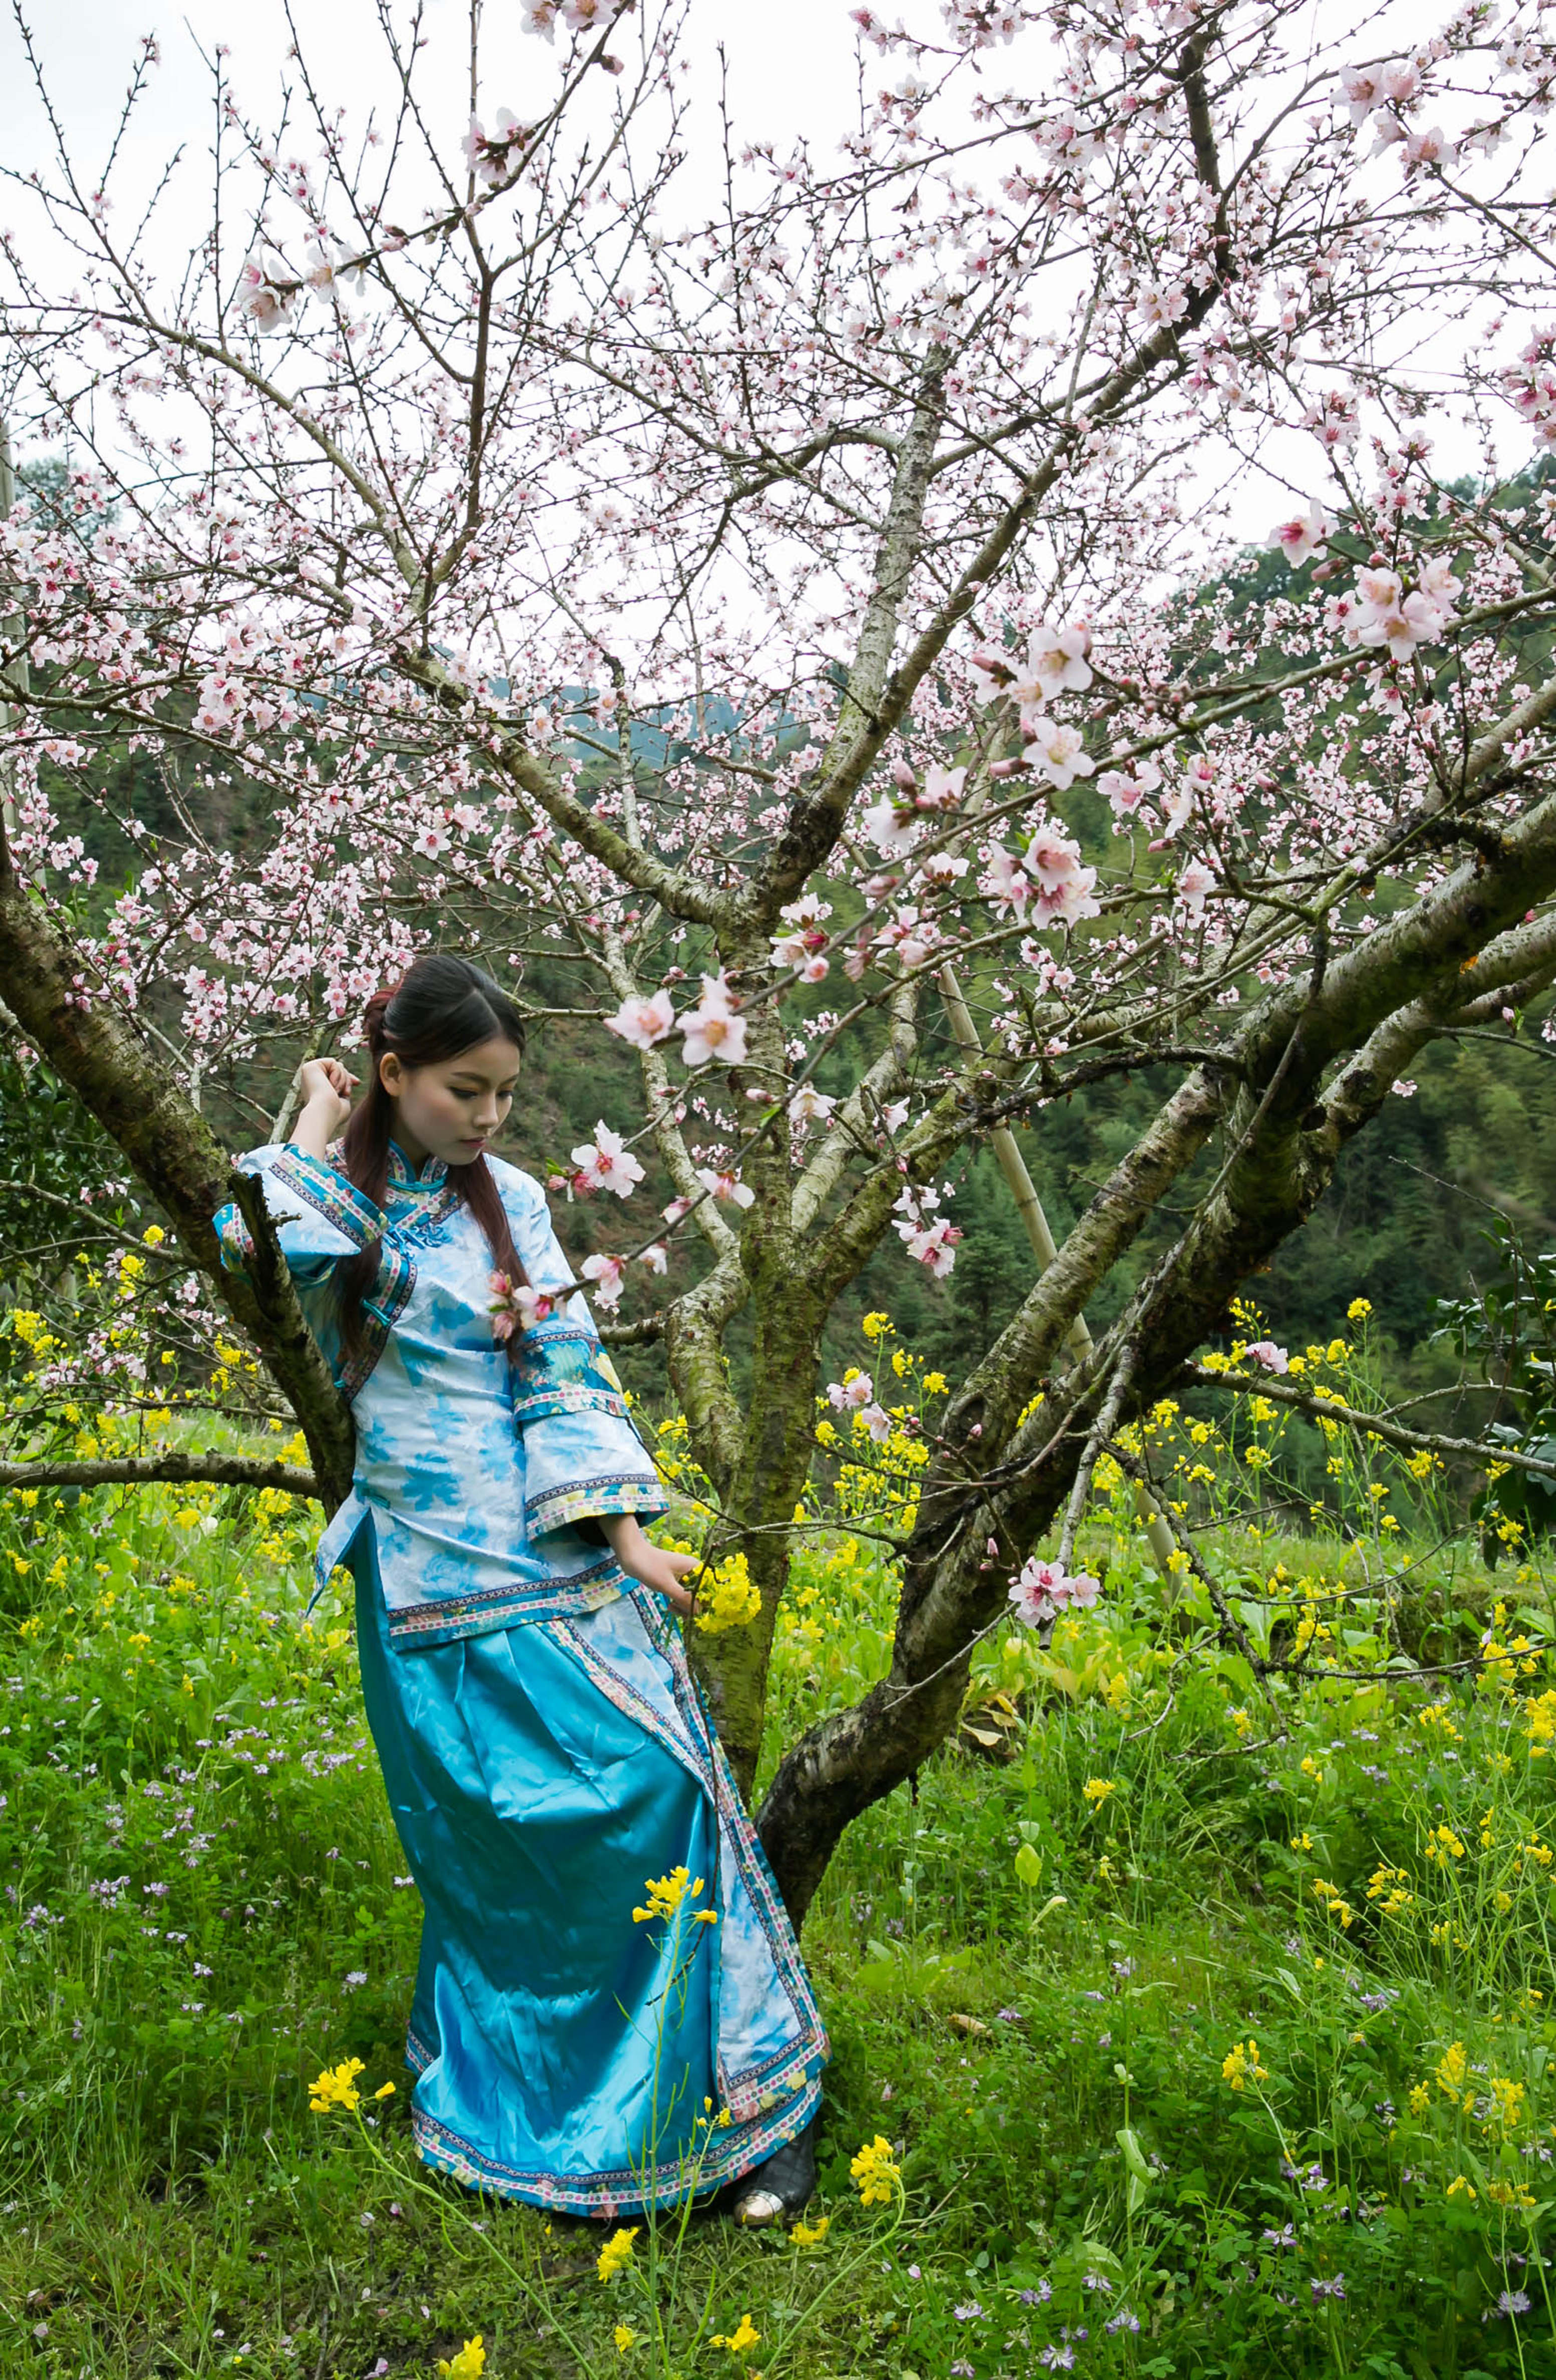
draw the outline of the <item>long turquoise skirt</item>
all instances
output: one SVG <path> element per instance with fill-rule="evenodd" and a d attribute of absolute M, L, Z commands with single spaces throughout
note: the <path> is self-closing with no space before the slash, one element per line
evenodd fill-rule
<path fill-rule="evenodd" d="M 356 1568 L 359 1647 L 365 1702 L 396 1826 L 426 1912 L 407 2046 L 419 2154 L 471 2185 L 568 2212 L 611 2215 L 668 2202 L 750 2170 L 801 2127 L 816 2106 L 827 2045 L 791 1929 L 687 1669 L 678 1633 L 659 1602 L 642 1590 L 579 1621 L 528 1623 L 404 1652 L 392 1649 L 370 1532 Z M 686 1869 L 687 1892 L 674 1917 L 638 1918 L 651 1881 Z"/>

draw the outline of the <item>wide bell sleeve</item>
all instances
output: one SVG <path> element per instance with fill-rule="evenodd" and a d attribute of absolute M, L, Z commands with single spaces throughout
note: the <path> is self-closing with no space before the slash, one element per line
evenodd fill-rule
<path fill-rule="evenodd" d="M 334 1264 L 381 1242 L 386 1225 L 383 1212 L 334 1169 L 290 1144 L 270 1144 L 247 1153 L 237 1160 L 238 1169 L 258 1178 L 287 1265 L 299 1288 L 323 1282 Z M 228 1270 L 242 1272 L 253 1257 L 253 1240 L 241 1210 L 234 1201 L 223 1207 L 213 1218 L 222 1264 Z"/>
<path fill-rule="evenodd" d="M 580 1292 L 562 1309 L 523 1334 L 511 1366 L 515 1423 L 524 1444 L 526 1531 L 530 1537 L 589 1520 L 630 1513 L 648 1517 L 666 1512 L 670 1502 L 629 1415 L 626 1396 Z M 562 1287 L 574 1271 L 555 1236 L 542 1193 L 524 1177 L 510 1177 L 525 1184 L 522 1211 L 508 1204 L 515 1245 L 532 1286 L 541 1291 Z"/>

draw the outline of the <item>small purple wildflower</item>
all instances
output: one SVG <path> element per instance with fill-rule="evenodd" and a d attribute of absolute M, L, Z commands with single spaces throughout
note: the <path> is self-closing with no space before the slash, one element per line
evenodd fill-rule
<path fill-rule="evenodd" d="M 1318 2304 L 1327 2298 L 1343 2300 L 1345 2296 L 1343 2274 L 1338 2274 L 1328 2279 L 1313 2278 L 1310 2283 L 1310 2291 L 1313 2303 Z"/>
<path fill-rule="evenodd" d="M 962 2322 L 983 2318 L 984 2311 L 979 2302 L 975 2300 L 963 2304 L 958 2304 L 954 2309 L 954 2316 L 957 2321 Z"/>
<path fill-rule="evenodd" d="M 1105 2332 L 1113 2333 L 1123 2331 L 1137 2335 L 1141 2326 L 1139 2317 L 1126 2307 L 1121 2307 L 1116 2313 L 1108 2320 L 1104 2326 Z"/>
<path fill-rule="evenodd" d="M 1504 2289 L 1499 2297 L 1494 2310 L 1498 2315 L 1514 2316 L 1530 2311 L 1531 2301 L 1527 2292 L 1522 2289 Z"/>

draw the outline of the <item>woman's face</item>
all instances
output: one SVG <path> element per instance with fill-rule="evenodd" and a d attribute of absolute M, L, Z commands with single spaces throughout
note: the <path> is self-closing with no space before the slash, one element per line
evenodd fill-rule
<path fill-rule="evenodd" d="M 397 1107 L 393 1136 L 407 1158 L 419 1166 L 430 1157 L 451 1166 L 468 1165 L 480 1157 L 508 1114 L 520 1068 L 520 1052 L 511 1041 L 495 1037 L 446 1060 L 410 1069 L 395 1053 L 385 1053 L 380 1062 L 380 1081 Z"/>

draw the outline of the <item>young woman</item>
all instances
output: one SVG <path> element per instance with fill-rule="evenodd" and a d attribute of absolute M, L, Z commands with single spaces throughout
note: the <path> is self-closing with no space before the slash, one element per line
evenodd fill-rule
<path fill-rule="evenodd" d="M 467 2182 L 570 2213 L 612 2216 L 744 2178 L 734 2210 L 744 2222 L 771 2223 L 802 2204 L 813 2182 L 812 2127 L 828 2046 L 791 1927 L 693 1682 L 671 1609 L 687 1609 L 692 1559 L 655 1548 L 640 1524 L 667 1504 L 580 1294 L 546 1301 L 573 1279 L 537 1183 L 485 1151 L 508 1113 L 519 1075 L 523 1026 L 512 1002 L 468 961 L 431 954 L 369 1004 L 367 1095 L 351 1110 L 352 1075 L 330 1059 L 305 1065 L 293 1138 L 249 1153 L 309 1318 L 355 1412 L 355 1488 L 322 1536 L 317 1576 L 342 1563 L 353 1573 L 364 1698 L 397 1828 L 426 1912 L 407 2046 L 419 2153 Z M 253 1252 L 239 1210 L 218 1217 L 225 1260 L 240 1268 Z M 520 1293 L 494 1316 L 494 1272 Z"/>

